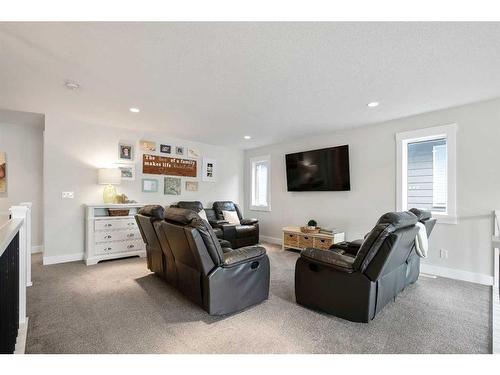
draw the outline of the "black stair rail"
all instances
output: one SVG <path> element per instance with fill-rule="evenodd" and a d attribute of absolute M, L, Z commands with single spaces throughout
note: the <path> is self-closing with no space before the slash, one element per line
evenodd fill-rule
<path fill-rule="evenodd" d="M 19 326 L 19 233 L 17 233 L 0 257 L 0 354 L 8 354 L 14 352 Z"/>

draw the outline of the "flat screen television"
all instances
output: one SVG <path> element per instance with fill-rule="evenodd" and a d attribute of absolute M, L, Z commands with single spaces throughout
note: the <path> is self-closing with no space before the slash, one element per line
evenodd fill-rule
<path fill-rule="evenodd" d="M 288 191 L 350 191 L 349 158 L 349 150 L 348 145 L 289 154 L 286 155 L 286 170 Z"/>

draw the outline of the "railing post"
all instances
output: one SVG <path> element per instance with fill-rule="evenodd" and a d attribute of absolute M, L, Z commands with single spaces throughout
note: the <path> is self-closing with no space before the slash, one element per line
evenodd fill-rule
<path fill-rule="evenodd" d="M 21 202 L 20 205 L 28 208 L 27 216 L 26 221 L 26 240 L 27 244 L 26 263 L 26 283 L 27 287 L 32 286 L 31 273 L 31 264 L 32 242 L 32 202 Z"/>
<path fill-rule="evenodd" d="M 27 242 L 27 217 L 29 209 L 25 206 L 12 206 L 9 210 L 13 219 L 22 219 L 23 223 L 19 231 L 19 323 L 23 325 L 26 321 L 26 291 L 27 281 L 26 276 L 27 272 L 26 261 L 28 253 L 27 250 L 28 245 Z"/>

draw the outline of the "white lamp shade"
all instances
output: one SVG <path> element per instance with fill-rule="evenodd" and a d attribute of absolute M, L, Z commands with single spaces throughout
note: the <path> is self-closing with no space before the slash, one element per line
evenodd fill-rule
<path fill-rule="evenodd" d="M 121 181 L 121 170 L 117 168 L 102 168 L 98 169 L 98 184 L 111 185 L 119 185 Z"/>

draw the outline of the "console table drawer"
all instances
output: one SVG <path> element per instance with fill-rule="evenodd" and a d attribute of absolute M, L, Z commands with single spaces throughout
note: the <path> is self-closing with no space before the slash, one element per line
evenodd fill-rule
<path fill-rule="evenodd" d="M 95 230 L 97 231 L 101 230 L 120 229 L 130 229 L 137 228 L 137 224 L 134 218 L 124 218 L 122 219 L 111 219 L 95 220 Z"/>
<path fill-rule="evenodd" d="M 318 249 L 327 250 L 329 249 L 332 244 L 332 239 L 322 238 L 315 237 L 313 243 L 313 247 Z"/>
<path fill-rule="evenodd" d="M 135 240 L 131 241 L 126 241 L 109 243 L 97 244 L 95 246 L 95 254 L 101 254 L 116 253 L 133 251 L 140 250 L 144 250 L 144 243 L 140 240 Z"/>
<path fill-rule="evenodd" d="M 284 245 L 287 246 L 294 247 L 298 247 L 299 245 L 299 237 L 297 234 L 285 233 L 284 234 Z"/>
<path fill-rule="evenodd" d="M 140 239 L 141 237 L 140 232 L 136 230 L 125 230 L 121 231 L 111 231 L 95 232 L 95 243 L 103 242 L 118 241 L 123 240 Z"/>
<path fill-rule="evenodd" d="M 313 237 L 311 236 L 305 235 L 301 235 L 303 236 L 299 236 L 299 247 L 302 248 L 312 248 L 313 246 Z"/>

